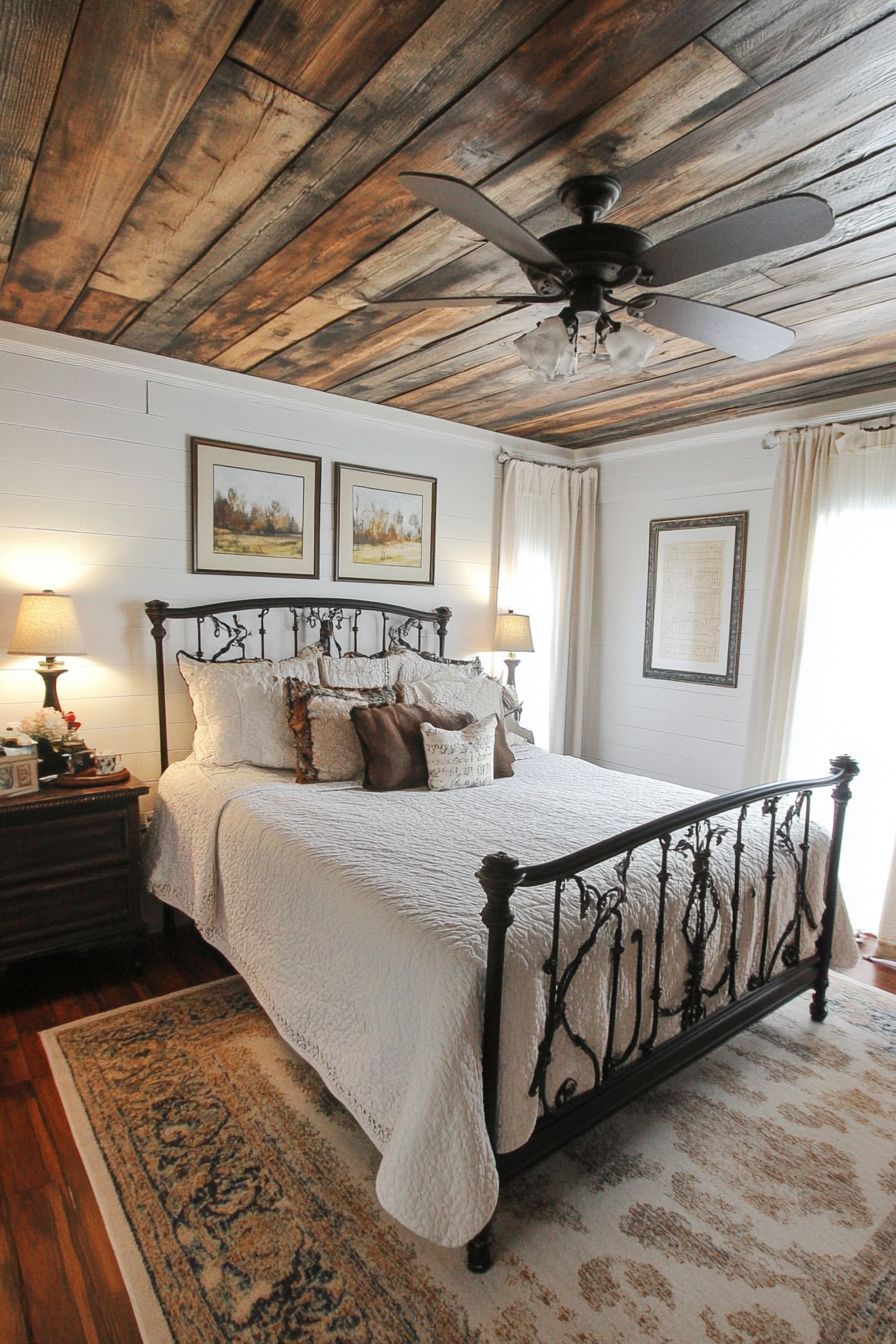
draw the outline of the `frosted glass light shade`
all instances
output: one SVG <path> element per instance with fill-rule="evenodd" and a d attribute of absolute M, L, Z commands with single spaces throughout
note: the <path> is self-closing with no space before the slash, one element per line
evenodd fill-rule
<path fill-rule="evenodd" d="M 610 331 L 605 335 L 603 343 L 613 369 L 619 372 L 634 372 L 641 371 L 655 348 L 657 342 L 644 331 L 630 323 L 625 323 L 616 331 Z"/>
<path fill-rule="evenodd" d="M 512 610 L 504 614 L 499 614 L 497 618 L 493 643 L 493 651 L 506 650 L 510 653 L 515 652 L 534 652 L 529 619 L 528 615 L 515 614 Z"/>
<path fill-rule="evenodd" d="M 12 654 L 37 654 L 46 656 L 85 654 L 86 649 L 71 596 L 46 590 L 40 593 L 27 593 L 23 595 L 14 632 L 8 651 Z"/>
<path fill-rule="evenodd" d="M 524 363 L 533 371 L 548 381 L 565 381 L 577 371 L 577 353 L 564 323 L 560 317 L 551 317 L 540 323 L 536 329 L 516 339 L 513 343 Z"/>

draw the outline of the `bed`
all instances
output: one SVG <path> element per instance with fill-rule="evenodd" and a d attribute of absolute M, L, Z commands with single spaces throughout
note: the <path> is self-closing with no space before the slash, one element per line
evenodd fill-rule
<path fill-rule="evenodd" d="M 855 762 L 840 756 L 823 779 L 780 783 L 719 797 L 601 769 L 574 758 L 552 756 L 515 734 L 513 775 L 476 789 L 370 791 L 355 778 L 297 787 L 293 770 L 233 762 L 222 765 L 192 756 L 165 769 L 146 855 L 149 886 L 165 902 L 184 911 L 241 972 L 284 1038 L 318 1070 L 327 1086 L 348 1107 L 382 1154 L 376 1189 L 382 1205 L 408 1227 L 441 1245 L 466 1245 L 468 1267 L 482 1273 L 491 1263 L 491 1221 L 501 1183 L 800 992 L 813 989 L 812 1017 L 823 1020 L 829 965 L 855 962 L 855 942 L 837 891 L 837 862 Z M 295 657 L 310 631 L 321 654 L 358 654 L 365 623 L 381 659 L 402 648 L 444 660 L 449 610 L 419 611 L 372 602 L 298 597 L 181 608 L 147 603 L 157 654 L 162 764 L 168 766 L 165 639 L 171 621 L 195 624 L 198 663 L 269 658 L 273 617 L 284 617 Z M 832 789 L 835 808 L 830 836 L 811 820 L 813 792 Z"/>

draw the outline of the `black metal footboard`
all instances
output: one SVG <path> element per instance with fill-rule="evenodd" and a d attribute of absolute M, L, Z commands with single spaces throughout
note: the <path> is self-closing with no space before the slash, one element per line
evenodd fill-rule
<path fill-rule="evenodd" d="M 831 762 L 832 775 L 811 781 L 787 781 L 711 798 L 554 861 L 526 867 L 502 852 L 487 856 L 477 874 L 487 898 L 481 917 L 489 930 L 483 1036 L 484 1115 L 502 1181 L 514 1175 L 806 989 L 815 989 L 810 1010 L 813 1019 L 823 1021 L 836 910 L 838 870 L 849 785 L 859 770 L 855 760 L 842 755 Z M 530 1086 L 530 1096 L 539 1098 L 540 1116 L 531 1138 L 514 1152 L 496 1153 L 505 939 L 514 919 L 510 898 L 518 888 L 553 884 L 552 946 L 543 968 L 548 981 L 546 1021 Z M 828 837 L 810 822 L 813 791 L 833 786 L 834 815 L 823 875 L 818 872 L 818 843 Z M 602 994 L 600 1040 L 588 1040 L 575 1014 L 581 1015 L 585 967 Z M 491 1266 L 489 1226 L 468 1244 L 468 1266 L 477 1273 Z M 811 889 L 823 883 L 823 906 L 819 918 L 810 901 Z M 594 957 L 604 956 L 605 978 L 594 981 Z"/>

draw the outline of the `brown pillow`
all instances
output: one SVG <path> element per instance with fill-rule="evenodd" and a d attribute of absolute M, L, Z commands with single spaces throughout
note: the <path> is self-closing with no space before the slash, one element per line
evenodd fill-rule
<path fill-rule="evenodd" d="M 408 705 L 395 704 L 382 706 L 352 706 L 351 717 L 357 731 L 365 763 L 363 783 L 365 788 L 377 791 L 425 787 L 429 779 L 420 723 L 428 722 L 439 728 L 455 731 L 474 722 L 474 716 L 467 711 L 451 711 L 428 705 Z M 511 776 L 513 756 L 507 744 L 502 723 L 498 723 L 496 733 L 494 775 L 499 778 Z"/>

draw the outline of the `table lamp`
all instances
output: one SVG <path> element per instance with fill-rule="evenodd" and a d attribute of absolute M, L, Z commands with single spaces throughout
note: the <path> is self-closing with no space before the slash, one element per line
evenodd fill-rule
<path fill-rule="evenodd" d="M 60 654 L 75 655 L 86 653 L 72 597 L 48 590 L 38 593 L 27 593 L 23 595 L 13 636 L 8 650 L 9 654 L 44 654 L 44 659 L 36 669 L 45 682 L 44 706 L 61 711 L 56 686 L 57 677 L 68 670 L 56 655 Z"/>
<path fill-rule="evenodd" d="M 528 615 L 517 614 L 510 610 L 505 614 L 499 614 L 497 618 L 493 643 L 493 651 L 508 650 L 508 657 L 504 660 L 508 670 L 507 685 L 515 689 L 515 672 L 520 660 L 515 655 L 513 650 L 520 652 L 534 652 Z"/>

